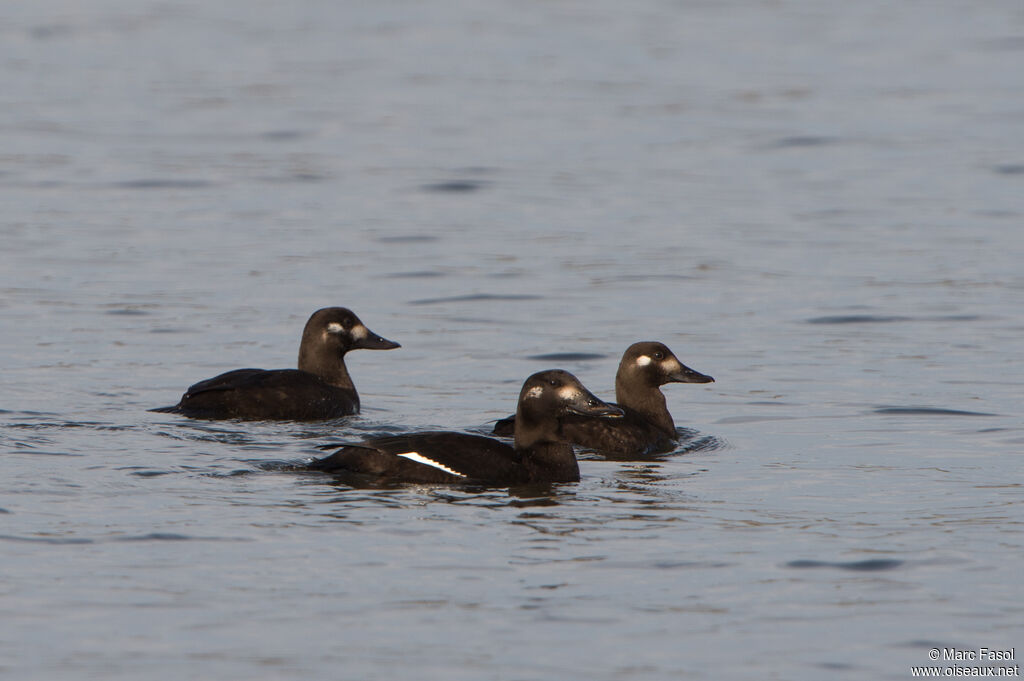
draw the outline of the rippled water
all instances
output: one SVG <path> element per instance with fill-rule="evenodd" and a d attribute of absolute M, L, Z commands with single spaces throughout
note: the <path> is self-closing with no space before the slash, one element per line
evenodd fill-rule
<path fill-rule="evenodd" d="M 0 676 L 13 678 L 448 679 L 908 678 L 933 647 L 1022 649 L 1024 622 L 1018 566 L 1024 541 L 1021 451 L 1024 217 L 1024 17 L 1018 3 L 484 3 L 76 3 L 51 1 L 8 5 L 0 32 L 0 196 L 3 200 L 0 534 L 4 569 L 0 605 Z M 509 490 L 409 487 L 365 491 L 287 469 L 335 440 L 425 426 L 480 430 L 510 411 L 526 374 L 559 365 L 608 398 L 620 352 L 638 339 L 659 339 L 716 384 L 667 386 L 669 409 L 693 435 L 675 454 L 636 463 L 584 457 L 581 483 Z M 345 304 L 402 350 L 352 353 L 348 363 L 365 406 L 361 417 L 317 424 L 198 422 L 145 410 L 174 402 L 188 384 L 238 366 L 293 367 L 302 323 L 316 307 Z"/>

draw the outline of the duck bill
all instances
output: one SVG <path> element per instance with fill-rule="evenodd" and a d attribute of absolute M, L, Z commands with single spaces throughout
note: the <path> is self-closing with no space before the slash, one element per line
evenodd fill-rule
<path fill-rule="evenodd" d="M 609 404 L 601 400 L 588 391 L 584 390 L 579 392 L 566 404 L 566 411 L 570 413 L 585 416 L 591 416 L 609 418 L 619 418 L 624 415 L 624 411 L 615 405 Z"/>
<path fill-rule="evenodd" d="M 670 382 L 689 383 L 709 383 L 714 382 L 714 378 L 696 371 L 680 363 L 679 368 L 668 375 Z"/>
<path fill-rule="evenodd" d="M 362 349 L 385 350 L 399 348 L 401 347 L 399 343 L 387 339 L 376 334 L 364 326 L 365 331 L 365 335 L 357 339 L 351 348 L 355 349 L 358 348 Z"/>

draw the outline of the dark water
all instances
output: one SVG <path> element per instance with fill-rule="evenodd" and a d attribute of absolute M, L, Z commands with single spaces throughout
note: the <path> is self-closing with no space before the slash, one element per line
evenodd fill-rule
<path fill-rule="evenodd" d="M 60 2 L 10 3 L 0 30 L 0 230 L 0 443 L 5 471 L 0 487 L 0 676 L 21 679 L 401 679 L 907 678 L 933 647 L 1022 649 L 1024 622 L 1018 566 L 1024 545 L 1021 338 L 1024 333 L 1024 87 L 1024 14 L 1019 3 L 420 3 Z M 580 484 L 507 490 L 414 487 L 363 491 L 285 469 L 335 440 L 414 427 L 479 428 L 511 411 L 525 375 L 559 365 L 607 397 L 621 350 L 639 339 L 659 339 L 716 384 L 668 386 L 669 409 L 692 436 L 675 454 L 642 463 L 585 459 Z M 365 406 L 361 417 L 324 424 L 208 423 L 145 412 L 174 401 L 189 383 L 235 367 L 292 367 L 305 317 L 322 305 L 347 305 L 402 350 L 352 353 L 349 365 Z"/>

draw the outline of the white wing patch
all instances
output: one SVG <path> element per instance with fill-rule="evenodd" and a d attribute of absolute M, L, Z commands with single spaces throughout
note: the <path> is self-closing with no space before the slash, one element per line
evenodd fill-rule
<path fill-rule="evenodd" d="M 637 366 L 645 366 L 649 365 L 652 361 L 651 357 L 646 355 L 642 355 L 637 358 L 635 362 Z"/>
<path fill-rule="evenodd" d="M 417 452 L 407 452 L 397 454 L 397 456 L 409 459 L 409 460 L 432 467 L 461 478 L 466 478 L 467 476 L 446 466 L 445 465 L 421 455 Z"/>

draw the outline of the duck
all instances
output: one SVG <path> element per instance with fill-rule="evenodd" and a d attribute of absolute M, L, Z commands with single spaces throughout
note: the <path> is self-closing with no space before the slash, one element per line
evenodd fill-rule
<path fill-rule="evenodd" d="M 567 420 L 563 426 L 564 433 L 570 442 L 599 453 L 617 457 L 643 456 L 667 452 L 676 447 L 678 436 L 673 419 L 667 408 L 665 397 L 660 388 L 666 383 L 712 383 L 714 378 L 683 365 L 664 343 L 653 341 L 643 341 L 631 344 L 623 354 L 616 375 L 615 384 L 616 406 L 624 411 L 623 418 L 612 420 L 578 417 Z M 514 428 L 515 415 L 497 421 L 492 432 L 496 435 L 509 436 Z"/>
<path fill-rule="evenodd" d="M 371 332 L 352 311 L 343 307 L 326 307 L 313 312 L 305 325 L 299 349 L 297 369 L 280 369 L 270 370 L 251 368 L 233 370 L 191 385 L 176 405 L 151 410 L 156 412 L 180 414 L 192 418 L 215 419 L 287 420 L 307 421 L 332 419 L 360 412 L 360 400 L 344 362 L 345 353 L 355 349 L 391 350 L 402 346 Z"/>
<path fill-rule="evenodd" d="M 354 476 L 380 483 L 420 483 L 510 486 L 537 483 L 579 482 L 580 472 L 573 448 L 565 439 L 562 429 L 565 419 L 571 416 L 606 419 L 622 418 L 623 410 L 598 399 L 574 376 L 565 370 L 553 369 L 533 374 L 526 379 L 519 394 L 512 444 L 482 435 L 450 431 L 420 432 L 371 438 L 355 444 L 329 445 L 337 448 L 330 456 L 311 461 L 305 469 L 343 476 Z"/>

